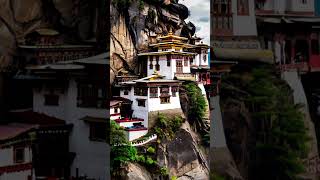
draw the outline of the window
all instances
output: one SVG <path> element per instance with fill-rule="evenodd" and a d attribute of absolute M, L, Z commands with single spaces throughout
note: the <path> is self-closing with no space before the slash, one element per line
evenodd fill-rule
<path fill-rule="evenodd" d="M 307 0 L 301 0 L 302 5 L 303 4 L 307 4 Z"/>
<path fill-rule="evenodd" d="M 190 57 L 189 60 L 190 60 L 190 64 L 193 64 L 193 57 Z"/>
<path fill-rule="evenodd" d="M 47 106 L 58 106 L 59 104 L 59 96 L 54 94 L 46 94 L 48 95 L 44 95 L 45 100 L 44 104 Z"/>
<path fill-rule="evenodd" d="M 103 85 L 90 83 L 86 83 L 82 82 L 84 83 L 78 83 L 77 103 L 77 106 L 80 107 L 84 107 L 105 108 L 106 106 L 105 100 L 106 98 L 106 86 L 102 84 Z"/>
<path fill-rule="evenodd" d="M 203 61 L 206 62 L 207 60 L 207 56 L 205 55 L 203 55 Z"/>
<path fill-rule="evenodd" d="M 158 98 L 158 87 L 151 87 L 150 90 L 150 98 Z"/>
<path fill-rule="evenodd" d="M 219 34 L 228 34 L 232 32 L 233 31 L 229 31 L 232 30 L 232 17 L 231 4 L 231 0 L 217 0 L 213 2 L 213 9 L 214 13 L 213 20 L 213 28 L 215 29 L 214 33 Z"/>
<path fill-rule="evenodd" d="M 141 107 L 145 107 L 145 101 L 147 100 L 143 99 L 137 99 L 138 106 Z"/>
<path fill-rule="evenodd" d="M 117 114 L 118 112 L 118 108 L 114 108 L 114 113 Z"/>
<path fill-rule="evenodd" d="M 213 7 L 214 5 L 213 10 L 214 14 L 218 14 L 219 6 L 219 4 L 214 4 Z"/>
<path fill-rule="evenodd" d="M 177 60 L 176 63 L 176 72 L 178 73 L 182 73 L 183 71 L 182 60 Z"/>
<path fill-rule="evenodd" d="M 130 89 L 131 88 L 124 87 L 123 90 L 124 95 L 129 95 Z"/>
<path fill-rule="evenodd" d="M 186 57 L 184 57 L 184 66 L 188 66 L 188 58 Z"/>
<path fill-rule="evenodd" d="M 90 135 L 89 137 L 91 141 L 105 141 L 107 137 L 107 128 L 105 123 L 103 122 L 91 122 L 89 123 L 90 129 Z"/>
<path fill-rule="evenodd" d="M 135 87 L 134 90 L 134 95 L 137 96 L 147 96 L 148 94 L 148 88 L 144 87 Z"/>
<path fill-rule="evenodd" d="M 150 58 L 149 61 L 150 61 L 149 68 L 149 69 L 153 69 L 153 56 L 148 57 Z"/>
<path fill-rule="evenodd" d="M 156 66 L 155 64 L 156 71 L 160 71 L 159 58 L 159 56 L 156 56 Z"/>
<path fill-rule="evenodd" d="M 176 95 L 178 91 L 178 87 L 174 86 L 172 88 L 171 86 L 172 97 L 176 97 Z"/>
<path fill-rule="evenodd" d="M 249 7 L 248 0 L 238 0 L 238 15 L 249 15 Z"/>
<path fill-rule="evenodd" d="M 163 87 L 161 87 L 160 90 L 161 95 L 168 95 L 169 93 L 169 87 L 167 86 Z"/>
<path fill-rule="evenodd" d="M 167 56 L 167 66 L 170 67 L 171 65 L 171 55 L 169 53 Z"/>
<path fill-rule="evenodd" d="M 163 104 L 169 104 L 170 102 L 170 97 L 160 97 L 160 103 Z"/>
<path fill-rule="evenodd" d="M 312 55 L 319 55 L 319 44 L 318 40 L 313 39 L 312 41 L 311 39 L 311 47 Z"/>
<path fill-rule="evenodd" d="M 14 149 L 14 163 L 23 163 L 25 160 L 25 156 L 24 147 L 17 147 L 15 148 Z"/>
<path fill-rule="evenodd" d="M 222 3 L 221 6 L 221 14 L 226 15 L 228 12 L 228 8 L 226 3 Z"/>

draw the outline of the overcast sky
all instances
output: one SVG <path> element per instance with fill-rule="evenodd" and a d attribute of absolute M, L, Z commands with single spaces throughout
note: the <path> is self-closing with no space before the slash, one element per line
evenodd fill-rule
<path fill-rule="evenodd" d="M 196 35 L 199 37 L 203 38 L 204 43 L 208 44 L 209 46 L 210 40 L 210 0 L 181 0 L 178 2 L 185 5 L 189 8 L 190 14 L 190 15 L 186 22 L 191 21 L 196 27 Z"/>

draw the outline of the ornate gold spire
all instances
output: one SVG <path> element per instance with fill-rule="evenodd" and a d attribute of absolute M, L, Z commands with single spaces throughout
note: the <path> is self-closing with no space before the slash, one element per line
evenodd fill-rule
<path fill-rule="evenodd" d="M 171 27 L 170 27 L 168 35 L 173 35 L 173 32 Z"/>

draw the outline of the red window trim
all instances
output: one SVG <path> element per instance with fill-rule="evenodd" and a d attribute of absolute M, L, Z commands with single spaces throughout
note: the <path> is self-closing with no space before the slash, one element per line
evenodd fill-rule
<path fill-rule="evenodd" d="M 6 166 L 0 167 L 0 174 L 3 173 L 7 173 L 16 172 L 30 170 L 32 169 L 32 163 L 24 163 L 26 164 L 21 164 L 9 166 Z"/>

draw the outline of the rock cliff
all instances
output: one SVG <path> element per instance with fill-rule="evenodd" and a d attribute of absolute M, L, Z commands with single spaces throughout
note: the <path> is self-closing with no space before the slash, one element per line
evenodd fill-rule
<path fill-rule="evenodd" d="M 137 53 L 142 52 L 147 50 L 150 36 L 156 36 L 156 34 L 165 34 L 172 30 L 175 34 L 187 37 L 192 36 L 195 32 L 195 27 L 191 22 L 187 23 L 185 20 L 189 14 L 188 8 L 183 5 L 178 3 L 178 1 L 167 0 L 139 1 L 134 1 L 130 3 L 125 7 L 122 3 L 120 8 L 117 0 L 114 0 L 111 6 L 111 13 L 112 15 L 110 20 L 111 24 L 110 57 L 110 67 L 111 65 L 110 73 L 111 77 L 110 78 L 111 83 L 113 83 L 114 78 L 122 69 L 131 72 L 138 73 Z"/>
<path fill-rule="evenodd" d="M 84 41 L 95 38 L 97 19 L 98 18 L 97 14 L 98 4 L 94 1 L 86 0 L 82 1 L 78 0 L 22 0 L 24 1 L 16 0 L 0 0 L 0 70 L 5 71 L 9 70 L 18 45 L 20 43 L 24 41 L 24 36 L 38 28 L 52 28 L 60 32 L 65 37 L 65 41 L 69 43 L 74 43 L 78 44 Z"/>

